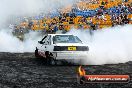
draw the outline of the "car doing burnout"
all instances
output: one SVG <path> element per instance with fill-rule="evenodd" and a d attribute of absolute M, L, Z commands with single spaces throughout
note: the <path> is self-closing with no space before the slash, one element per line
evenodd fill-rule
<path fill-rule="evenodd" d="M 88 53 L 89 47 L 86 45 L 76 36 L 68 34 L 48 34 L 44 36 L 41 41 L 38 41 L 38 44 L 35 51 L 35 55 L 36 57 L 40 57 L 48 59 L 50 61 L 47 63 L 50 63 L 56 60 L 67 60 L 80 59 L 84 59 L 85 57 L 85 60 Z"/>

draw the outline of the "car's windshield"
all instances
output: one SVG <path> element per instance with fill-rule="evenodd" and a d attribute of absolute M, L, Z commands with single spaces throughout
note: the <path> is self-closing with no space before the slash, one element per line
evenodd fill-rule
<path fill-rule="evenodd" d="M 54 45 L 56 43 L 82 43 L 82 42 L 77 36 L 69 35 L 56 35 L 53 37 L 53 41 Z"/>

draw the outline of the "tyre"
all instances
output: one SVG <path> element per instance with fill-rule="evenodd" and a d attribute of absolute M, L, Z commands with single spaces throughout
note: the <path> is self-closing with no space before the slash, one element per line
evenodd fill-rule
<path fill-rule="evenodd" d="M 51 53 L 48 51 L 45 52 L 46 59 L 47 61 L 45 62 L 49 65 L 56 65 L 56 61 L 52 54 L 53 53 Z"/>
<path fill-rule="evenodd" d="M 63 65 L 63 62 L 58 60 L 56 63 L 58 65 Z"/>
<path fill-rule="evenodd" d="M 48 64 L 51 65 L 56 65 L 56 62 L 54 58 L 52 57 L 50 57 L 49 60 Z"/>
<path fill-rule="evenodd" d="M 35 57 L 39 58 L 37 57 L 39 57 L 37 46 L 35 52 Z"/>

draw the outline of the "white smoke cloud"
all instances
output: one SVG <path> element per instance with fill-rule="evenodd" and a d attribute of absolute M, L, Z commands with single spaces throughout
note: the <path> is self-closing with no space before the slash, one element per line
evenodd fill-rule
<path fill-rule="evenodd" d="M 118 26 L 113 28 L 109 28 L 96 31 L 95 30 L 92 36 L 91 36 L 88 31 L 81 30 L 77 30 L 75 31 L 74 29 L 69 32 L 71 34 L 77 35 L 81 40 L 89 45 L 90 50 L 87 58 L 84 64 L 101 64 L 118 63 L 130 61 L 132 60 L 132 55 L 131 57 L 132 51 L 132 29 L 131 31 L 132 25 L 127 25 L 125 26 Z M 3 29 L 2 27 L 8 18 L 14 16 L 31 16 L 35 14 L 38 14 L 43 11 L 44 12 L 46 13 L 47 11 L 57 9 L 55 8 L 63 7 L 69 4 L 73 4 L 72 3 L 77 0 L 74 0 L 32 0 L 0 0 L 0 52 L 34 52 L 34 50 L 38 40 L 41 38 L 36 32 L 31 32 L 25 36 L 25 38 L 24 42 L 21 41 L 12 35 L 11 31 L 8 29 Z"/>
<path fill-rule="evenodd" d="M 46 14 L 48 12 L 54 10 L 54 11 L 58 9 L 59 8 L 64 7 L 69 4 L 73 4 L 76 0 L 0 0 L 0 52 L 34 52 L 34 49 L 38 40 L 40 36 L 37 35 L 40 33 L 32 32 L 28 33 L 30 34 L 25 35 L 25 40 L 23 42 L 18 39 L 12 35 L 11 31 L 12 31 L 11 29 L 7 28 L 6 29 L 2 27 L 6 27 L 3 25 L 9 25 L 7 21 L 11 19 L 13 21 L 17 22 L 17 17 L 26 17 L 30 16 L 30 17 L 34 16 L 38 16 L 42 12 Z"/>
<path fill-rule="evenodd" d="M 30 52 L 34 52 L 35 48 L 37 45 L 37 41 L 41 39 L 41 36 L 39 36 L 39 33 L 35 32 L 30 32 L 29 34 L 25 35 L 25 40 L 23 41 L 19 40 L 19 39 L 12 35 L 12 33 L 8 31 L 3 29 L 3 30 L 0 31 L 0 52 L 13 52 L 17 53 Z"/>
<path fill-rule="evenodd" d="M 15 17 L 23 16 L 27 17 L 28 16 L 33 16 L 37 14 L 37 15 L 41 13 L 41 12 L 46 13 L 50 11 L 55 10 L 59 8 L 64 7 L 69 4 L 73 5 L 72 4 L 77 0 L 0 0 L 0 26 L 4 25 L 5 21 L 10 18 L 12 18 L 12 16 L 17 16 Z"/>
<path fill-rule="evenodd" d="M 77 35 L 83 42 L 88 44 L 90 49 L 89 52 L 88 56 L 85 61 L 84 64 L 95 64 L 93 65 L 98 64 L 96 65 L 101 64 L 106 64 L 121 63 L 129 61 L 132 61 L 132 45 L 131 47 L 132 43 L 132 29 L 131 31 L 132 25 L 127 25 L 125 26 L 118 26 L 111 28 L 104 29 L 100 30 L 94 31 L 92 37 L 89 32 L 89 31 L 80 30 L 76 30 L 76 32 L 74 29 L 69 32 L 71 34 Z"/>
<path fill-rule="evenodd" d="M 69 33 L 69 34 L 73 34 L 77 36 L 85 43 L 87 43 L 90 49 L 89 48 L 89 53 L 83 64 L 89 65 L 90 64 L 98 65 L 99 64 L 108 64 L 119 63 L 123 63 L 128 61 L 132 61 L 132 55 L 131 57 L 132 51 L 132 34 L 132 29 L 131 31 L 132 25 L 127 25 L 125 26 L 120 26 L 94 31 L 92 37 L 90 34 L 88 30 L 82 30 L 72 29 Z M 6 30 L 1 30 L 0 33 L 0 52 L 34 52 L 35 48 L 37 44 L 37 41 L 41 39 L 43 37 L 39 36 L 39 33 L 35 32 L 31 32 L 25 36 L 25 39 L 27 39 L 23 42 L 16 38 L 17 37 L 12 36 L 11 32 L 10 32 Z"/>

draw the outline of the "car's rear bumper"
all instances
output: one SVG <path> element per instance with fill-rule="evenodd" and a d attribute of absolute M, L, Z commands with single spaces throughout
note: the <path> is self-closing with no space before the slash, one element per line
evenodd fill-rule
<path fill-rule="evenodd" d="M 70 52 L 56 52 L 56 59 L 86 59 L 88 54 L 88 51 L 74 51 Z"/>

